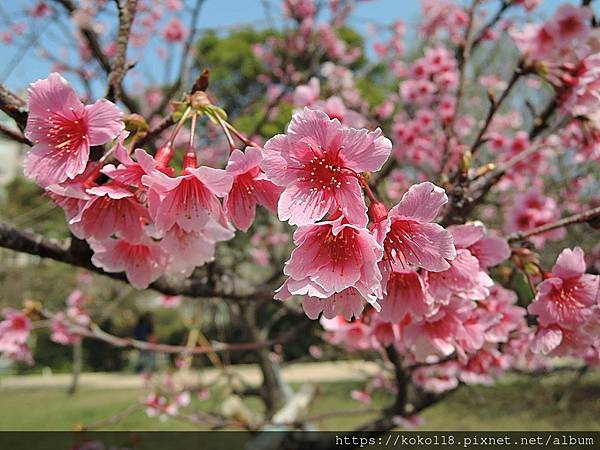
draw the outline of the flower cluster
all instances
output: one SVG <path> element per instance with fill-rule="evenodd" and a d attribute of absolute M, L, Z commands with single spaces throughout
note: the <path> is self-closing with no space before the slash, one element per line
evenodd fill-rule
<path fill-rule="evenodd" d="M 294 235 L 295 248 L 284 268 L 287 279 L 275 298 L 282 299 L 295 295 L 304 295 L 303 307 L 308 317 L 317 318 L 322 311 L 326 320 L 335 320 L 335 316 L 360 317 L 367 302 L 381 313 L 373 315 L 374 333 L 388 344 L 397 342 L 413 350 L 419 360 L 436 353 L 445 356 L 457 351 L 474 351 L 480 349 L 489 319 L 485 314 L 473 313 L 477 301 L 486 299 L 493 283 L 486 272 L 488 267 L 498 264 L 510 256 L 506 242 L 493 236 L 487 236 L 484 226 L 474 224 L 445 229 L 433 222 L 448 199 L 442 189 L 428 182 L 412 186 L 396 206 L 389 211 L 372 196 L 361 173 L 378 171 L 391 151 L 391 143 L 378 132 L 348 128 L 320 111 L 305 109 L 293 117 L 286 134 L 276 136 L 266 143 L 263 166 L 267 177 L 285 188 L 278 202 L 279 218 L 299 226 Z M 359 348 L 365 344 L 358 336 L 369 333 L 356 321 L 349 332 Z M 369 215 L 361 189 L 366 189 L 370 199 Z M 468 329 L 464 324 L 470 319 Z"/>
<path fill-rule="evenodd" d="M 597 327 L 600 311 L 600 292 L 599 288 L 600 276 L 596 275 L 586 274 L 586 264 L 583 251 L 578 246 L 573 249 L 563 249 L 551 271 L 539 285 L 537 294 L 533 302 L 527 307 L 529 312 L 537 316 L 538 326 L 532 345 L 532 350 L 538 353 L 556 355 L 571 355 L 585 357 L 587 353 L 599 354 L 600 342 L 598 338 Z"/>
<path fill-rule="evenodd" d="M 198 165 L 194 148 L 190 147 L 185 155 L 180 175 L 170 165 L 175 146 L 171 140 L 153 156 L 139 147 L 130 155 L 121 112 L 109 101 L 103 100 L 87 106 L 83 105 L 74 91 L 60 75 L 53 73 L 48 78 L 32 84 L 29 90 L 29 117 L 26 134 L 35 144 L 26 157 L 25 174 L 42 186 L 53 200 L 64 209 L 72 233 L 79 238 L 87 240 L 94 253 L 92 263 L 108 272 L 125 272 L 132 285 L 142 289 L 162 275 L 189 276 L 195 267 L 214 259 L 215 242 L 231 239 L 234 234 L 230 219 L 238 229 L 247 230 L 254 220 L 257 203 L 275 211 L 281 189 L 266 179 L 260 167 L 262 156 L 258 148 L 248 147 L 245 152 L 236 149 L 232 152 L 225 170 Z M 90 160 L 90 148 L 104 144 L 113 146 L 100 160 Z M 117 164 L 108 163 L 111 154 Z"/>
<path fill-rule="evenodd" d="M 20 361 L 31 364 L 33 363 L 31 352 L 27 343 L 32 326 L 31 322 L 25 313 L 10 308 L 6 308 L 1 312 L 5 319 L 0 322 L 0 353 L 15 361 Z"/>
<path fill-rule="evenodd" d="M 85 308 L 86 298 L 80 290 L 76 290 L 71 293 L 67 299 L 67 307 L 65 312 L 59 312 L 52 317 L 51 331 L 52 331 L 50 338 L 52 341 L 62 345 L 71 345 L 81 341 L 81 335 L 76 333 L 73 329 L 73 325 L 86 327 L 90 322 L 90 318 Z"/>

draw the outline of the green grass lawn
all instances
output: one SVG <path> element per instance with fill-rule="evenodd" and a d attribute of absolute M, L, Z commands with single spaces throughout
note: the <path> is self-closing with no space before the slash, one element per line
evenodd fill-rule
<path fill-rule="evenodd" d="M 590 373 L 583 378 L 568 400 L 559 406 L 555 401 L 556 395 L 564 390 L 574 377 L 574 372 L 562 372 L 545 378 L 513 375 L 507 377 L 494 386 L 476 386 L 464 387 L 453 393 L 444 401 L 432 407 L 422 414 L 425 421 L 422 429 L 430 430 L 600 430 L 600 372 Z M 91 423 L 115 415 L 145 395 L 142 391 L 125 389 L 99 390 L 84 389 L 70 397 L 63 390 L 47 389 L 43 390 L 0 390 L 0 430 L 71 430 L 79 423 Z M 360 404 L 349 397 L 350 389 L 361 388 L 360 384 L 350 383 L 320 384 L 319 394 L 311 409 L 311 415 L 324 413 L 328 411 L 361 408 Z M 164 422 L 149 417 L 141 410 L 116 423 L 101 428 L 107 430 L 190 430 L 197 429 L 191 424 L 171 419 Z M 323 429 L 336 430 L 350 429 L 372 419 L 373 415 L 331 418 L 319 422 Z M 194 404 L 203 408 L 218 408 L 217 399 Z M 373 405 L 384 405 L 390 398 L 382 394 L 375 397 Z"/>

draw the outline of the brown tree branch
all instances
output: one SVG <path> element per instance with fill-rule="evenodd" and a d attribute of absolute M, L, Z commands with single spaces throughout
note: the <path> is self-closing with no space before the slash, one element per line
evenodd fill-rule
<path fill-rule="evenodd" d="M 295 328 L 284 333 L 277 337 L 272 339 L 238 343 L 227 343 L 215 342 L 210 345 L 198 346 L 176 345 L 154 343 L 128 338 L 119 337 L 108 333 L 103 330 L 97 325 L 92 323 L 88 328 L 69 321 L 66 324 L 71 332 L 77 335 L 105 342 L 115 347 L 124 348 L 133 348 L 144 351 L 174 354 L 186 354 L 195 355 L 236 351 L 246 351 L 267 349 L 277 344 L 284 344 L 292 340 L 297 336 L 299 329 Z M 48 312 L 43 312 L 46 317 L 51 318 L 56 315 Z"/>
<path fill-rule="evenodd" d="M 477 48 L 481 43 L 484 39 L 488 31 L 494 27 L 502 18 L 505 13 L 508 9 L 516 4 L 515 0 L 502 0 L 501 5 L 499 9 L 489 22 L 484 25 L 475 38 L 473 44 L 473 49 Z"/>
<path fill-rule="evenodd" d="M 23 144 L 28 145 L 32 145 L 31 141 L 28 140 L 22 133 L 4 125 L 4 124 L 0 123 L 0 134 L 13 141 Z"/>
<path fill-rule="evenodd" d="M 455 224 L 464 223 L 472 212 L 483 200 L 490 191 L 510 169 L 544 148 L 541 138 L 542 133 L 547 132 L 551 125 L 551 121 L 558 106 L 558 98 L 561 93 L 557 92 L 541 114 L 535 120 L 528 136 L 532 142 L 531 147 L 504 163 L 499 164 L 497 168 L 484 176 L 474 179 L 465 178 L 461 180 L 458 176 L 455 184 L 450 192 L 450 201 L 441 223 L 444 226 Z M 536 143 L 532 143 L 536 139 L 540 140 Z M 550 131 L 554 131 L 555 124 Z"/>
<path fill-rule="evenodd" d="M 111 72 L 111 65 L 109 60 L 102 50 L 99 37 L 93 30 L 86 27 L 80 27 L 79 30 L 86 41 L 93 56 L 107 76 L 109 76 Z M 122 89 L 121 96 L 121 100 L 131 112 L 137 112 L 138 107 L 135 101 Z M 63 6 L 66 11 L 71 15 L 77 10 L 76 4 L 71 0 L 53 0 L 57 3 Z"/>
<path fill-rule="evenodd" d="M 150 115 L 150 117 L 163 113 L 168 104 L 181 87 L 185 85 L 187 81 L 190 52 L 196 36 L 198 17 L 205 0 L 197 0 L 190 16 L 190 23 L 189 27 L 190 31 L 182 49 L 181 61 L 178 74 L 176 79 L 170 87 L 166 91 L 161 102 Z"/>
<path fill-rule="evenodd" d="M 512 243 L 525 240 L 529 238 L 555 229 L 569 226 L 574 224 L 590 222 L 600 218 L 600 206 L 586 211 L 575 214 L 551 223 L 537 227 L 525 232 L 517 232 L 512 234 L 507 237 L 508 242 Z"/>
<path fill-rule="evenodd" d="M 25 129 L 27 118 L 27 110 L 25 101 L 9 90 L 4 85 L 0 84 L 0 109 L 13 119 L 21 131 Z"/>
<path fill-rule="evenodd" d="M 113 102 L 121 98 L 122 94 L 122 82 L 128 69 L 126 58 L 127 50 L 130 34 L 134 19 L 137 6 L 137 0 L 128 0 L 126 5 L 119 8 L 119 30 L 117 38 L 116 51 L 108 78 L 108 86 L 106 98 Z"/>
<path fill-rule="evenodd" d="M 383 431 L 387 431 L 396 427 L 394 418 L 398 416 L 405 416 L 409 381 L 407 373 L 403 365 L 403 362 L 401 357 L 393 346 L 389 346 L 385 348 L 386 355 L 394 367 L 394 379 L 397 391 L 393 404 L 384 410 L 382 415 L 377 419 L 365 425 L 356 431 L 360 432 Z"/>
<path fill-rule="evenodd" d="M 45 237 L 29 231 L 21 231 L 0 222 L 0 248 L 4 248 L 19 252 L 50 259 L 84 269 L 118 280 L 128 282 L 125 273 L 109 273 L 91 264 L 89 249 L 81 247 L 80 243 L 85 241 L 73 240 L 69 244 Z M 173 282 L 163 277 L 151 284 L 149 288 L 167 295 L 183 295 L 191 297 L 207 298 L 216 297 L 231 300 L 272 300 L 273 290 L 267 286 L 261 286 L 255 289 L 243 285 L 242 281 L 223 275 L 214 279 L 205 279 L 189 278 L 179 282 Z"/>
<path fill-rule="evenodd" d="M 262 384 L 260 388 L 260 394 L 265 406 L 266 414 L 269 418 L 283 406 L 285 399 L 284 388 L 279 370 L 271 359 L 267 348 L 259 348 L 254 350 L 258 365 L 261 371 L 263 377 Z M 250 341 L 258 341 L 262 339 L 263 335 L 257 324 L 257 312 L 255 307 L 251 303 L 246 305 L 240 305 L 241 313 L 241 322 Z"/>
<path fill-rule="evenodd" d="M 523 73 L 521 68 L 522 64 L 519 63 L 507 85 L 506 89 L 505 89 L 497 100 L 490 97 L 491 105 L 487 115 L 483 126 L 480 130 L 474 141 L 474 143 L 471 148 L 471 153 L 475 154 L 479 147 L 485 143 L 484 137 L 494 117 Z"/>
<path fill-rule="evenodd" d="M 136 142 L 136 146 L 141 147 L 153 141 L 164 131 L 175 124 L 175 122 L 171 114 L 161 120 L 156 126 L 149 130 L 147 134 L 142 137 Z"/>

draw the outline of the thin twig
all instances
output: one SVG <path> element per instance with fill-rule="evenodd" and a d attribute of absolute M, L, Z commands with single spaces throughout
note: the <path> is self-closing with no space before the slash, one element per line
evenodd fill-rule
<path fill-rule="evenodd" d="M 4 85 L 0 84 L 0 109 L 15 121 L 20 130 L 25 130 L 28 115 L 25 101 L 9 90 Z"/>
<path fill-rule="evenodd" d="M 486 118 L 484 125 L 480 130 L 474 141 L 471 152 L 475 154 L 479 147 L 485 142 L 484 137 L 494 117 L 523 73 L 521 69 L 521 64 L 515 69 L 515 70 L 506 88 L 497 100 L 490 98 L 491 102 L 491 105 Z"/>
<path fill-rule="evenodd" d="M 160 103 L 155 110 L 150 113 L 150 117 L 161 114 L 177 92 L 181 87 L 186 85 L 188 76 L 190 52 L 198 30 L 198 19 L 200 12 L 205 0 L 197 0 L 190 16 L 190 22 L 189 27 L 190 31 L 184 44 L 182 50 L 181 61 L 177 77 L 176 79 L 166 91 Z"/>
<path fill-rule="evenodd" d="M 101 46 L 99 37 L 94 30 L 86 27 L 80 27 L 79 30 L 89 47 L 91 53 L 107 76 L 111 73 L 111 65 L 109 60 L 103 51 Z M 122 90 L 121 95 L 121 100 L 131 112 L 137 112 L 138 108 L 136 102 L 129 96 L 125 90 Z M 67 12 L 72 15 L 78 10 L 77 5 L 71 0 L 53 0 L 58 4 L 62 5 Z"/>
<path fill-rule="evenodd" d="M 28 145 L 32 145 L 31 141 L 24 136 L 21 132 L 8 127 L 1 123 L 0 124 L 0 134 L 13 141 L 23 144 Z"/>
<path fill-rule="evenodd" d="M 600 217 L 600 207 L 596 207 L 584 212 L 575 214 L 557 221 L 537 227 L 525 232 L 517 232 L 512 234 L 507 237 L 508 242 L 516 242 L 525 240 L 533 236 L 545 233 L 552 230 L 569 226 L 575 224 L 589 222 Z"/>
<path fill-rule="evenodd" d="M 236 351 L 243 351 L 267 349 L 277 344 L 284 344 L 294 339 L 299 332 L 300 328 L 294 328 L 272 339 L 238 343 L 227 343 L 215 342 L 210 345 L 195 346 L 183 345 L 160 344 L 137 340 L 132 338 L 125 338 L 116 336 L 106 332 L 94 323 L 86 327 L 69 321 L 66 325 L 72 333 L 80 336 L 98 340 L 105 342 L 119 348 L 133 348 L 144 351 L 173 354 L 191 354 L 195 355 Z M 56 316 L 45 310 L 44 315 L 49 318 Z"/>
<path fill-rule="evenodd" d="M 489 30 L 495 26 L 502 18 L 505 13 L 508 9 L 517 3 L 513 0 L 503 0 L 500 8 L 497 12 L 487 24 L 483 26 L 477 35 L 473 42 L 473 49 L 477 48 L 484 39 Z"/>
<path fill-rule="evenodd" d="M 122 82 L 128 68 L 126 58 L 128 44 L 137 6 L 137 0 L 128 0 L 126 5 L 119 9 L 119 29 L 117 38 L 116 51 L 113 60 L 110 72 L 108 76 L 108 87 L 106 97 L 109 100 L 114 101 L 120 99 L 122 95 Z"/>
<path fill-rule="evenodd" d="M 23 253 L 50 259 L 94 272 L 118 280 L 128 282 L 125 273 L 109 273 L 93 265 L 90 259 L 91 255 L 87 246 L 81 250 L 73 243 L 86 242 L 73 239 L 71 243 L 54 240 L 29 231 L 20 231 L 0 221 L 0 247 Z M 191 297 L 206 298 L 216 297 L 232 300 L 266 301 L 272 299 L 273 291 L 269 286 L 260 286 L 254 289 L 247 287 L 247 293 L 236 292 L 237 285 L 243 285 L 243 281 L 222 276 L 215 280 L 202 280 L 195 278 L 190 278 L 177 282 L 173 282 L 165 278 L 161 278 L 151 284 L 149 288 L 167 295 L 183 295 Z"/>

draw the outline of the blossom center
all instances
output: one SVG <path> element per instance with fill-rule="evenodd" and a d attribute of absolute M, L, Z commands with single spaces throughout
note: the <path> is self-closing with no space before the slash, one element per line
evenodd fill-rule
<path fill-rule="evenodd" d="M 49 143 L 57 152 L 69 154 L 78 150 L 87 138 L 86 133 L 86 124 L 82 117 L 77 117 L 71 109 L 72 119 L 60 113 L 48 111 L 48 116 L 46 119 L 48 126 L 46 130 L 46 136 Z"/>
<path fill-rule="evenodd" d="M 346 181 L 346 175 L 343 171 L 343 167 L 338 156 L 340 149 L 334 154 L 329 154 L 327 151 L 320 148 L 321 152 L 316 152 L 309 146 L 313 155 L 307 162 L 302 165 L 303 176 L 299 178 L 299 181 L 308 184 L 310 191 L 314 192 L 321 191 L 330 191 L 341 188 Z"/>

